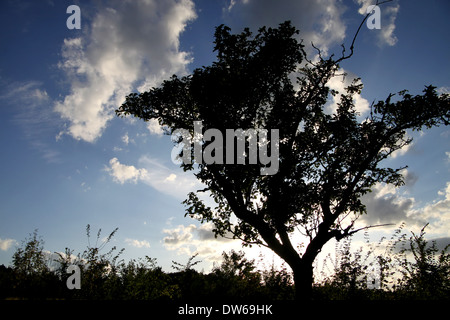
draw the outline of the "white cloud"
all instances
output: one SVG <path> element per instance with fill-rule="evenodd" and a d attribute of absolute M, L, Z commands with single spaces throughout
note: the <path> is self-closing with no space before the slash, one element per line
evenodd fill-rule
<path fill-rule="evenodd" d="M 125 145 L 128 145 L 130 141 L 128 134 L 127 132 L 122 138 L 122 143 L 123 141 Z"/>
<path fill-rule="evenodd" d="M 140 158 L 139 162 L 142 167 L 146 169 L 147 173 L 143 178 L 142 181 L 143 182 L 159 191 L 184 200 L 189 192 L 205 188 L 195 177 L 192 172 L 183 172 L 181 168 L 171 169 L 166 166 L 159 160 L 146 156 Z"/>
<path fill-rule="evenodd" d="M 12 246 L 17 244 L 17 241 L 13 239 L 1 239 L 0 237 L 0 250 L 5 251 L 9 250 Z"/>
<path fill-rule="evenodd" d="M 388 44 L 388 45 L 393 46 L 397 43 L 398 40 L 394 33 L 396 26 L 395 27 L 395 22 L 399 9 L 399 4 L 394 5 L 396 6 L 388 6 L 384 12 L 385 20 L 389 21 L 388 22 L 387 24 L 382 24 L 381 27 L 381 40 Z"/>
<path fill-rule="evenodd" d="M 139 161 L 141 168 L 137 168 L 134 166 L 121 164 L 117 158 L 112 158 L 109 162 L 109 166 L 105 170 L 113 177 L 114 181 L 123 184 L 128 181 L 136 183 L 139 181 L 144 183 L 163 193 L 168 194 L 180 199 L 185 199 L 189 192 L 204 188 L 191 172 L 184 172 L 180 169 L 176 173 L 156 159 L 146 156 L 142 156 Z"/>
<path fill-rule="evenodd" d="M 177 177 L 175 174 L 171 173 L 164 181 L 175 181 L 175 180 Z"/>
<path fill-rule="evenodd" d="M 357 3 L 362 6 L 358 9 L 358 13 L 362 15 L 366 15 L 367 14 L 367 10 L 368 6 L 373 5 L 372 1 L 368 0 L 356 0 Z"/>
<path fill-rule="evenodd" d="M 438 236 L 443 237 L 448 237 L 450 228 L 450 182 L 447 182 L 445 190 L 437 193 L 441 196 L 437 200 L 427 205 L 421 210 L 419 211 L 426 221 L 430 223 L 430 229 L 429 231 Z M 442 200 L 442 196 L 444 197 Z"/>
<path fill-rule="evenodd" d="M 210 262 L 220 261 L 222 252 L 240 248 L 240 241 L 226 239 L 221 237 L 215 238 L 212 230 L 213 226 L 209 222 L 198 226 L 191 224 L 187 226 L 182 225 L 169 229 L 163 229 L 163 233 L 167 235 L 163 239 L 163 243 L 166 249 L 177 252 L 179 255 L 184 254 L 191 256 L 196 253 L 198 253 L 199 257 Z"/>
<path fill-rule="evenodd" d="M 192 240 L 193 236 L 192 231 L 198 228 L 194 225 L 192 224 L 186 227 L 182 225 L 180 225 L 174 228 L 170 229 L 163 229 L 163 234 L 164 232 L 167 236 L 163 239 L 164 244 L 165 244 L 170 247 L 175 247 L 186 242 L 190 242 Z"/>
<path fill-rule="evenodd" d="M 138 180 L 143 179 L 147 175 L 147 171 L 144 169 L 138 169 L 133 166 L 124 165 L 119 162 L 117 158 L 114 158 L 109 161 L 110 167 L 105 169 L 107 170 L 116 182 L 123 184 L 129 181 L 136 183 Z"/>
<path fill-rule="evenodd" d="M 150 244 L 148 241 L 144 240 L 131 239 L 127 238 L 126 240 L 125 238 L 125 242 L 131 246 L 138 248 L 150 248 Z"/>
<path fill-rule="evenodd" d="M 84 27 L 88 32 L 82 37 L 64 40 L 62 55 L 63 59 L 59 66 L 66 74 L 70 82 L 70 93 L 61 101 L 56 102 L 55 109 L 70 124 L 65 132 L 77 139 L 93 142 L 101 135 L 108 122 L 114 115 L 114 111 L 123 102 L 124 98 L 136 84 L 140 87 L 158 85 L 162 80 L 175 73 L 185 73 L 187 65 L 191 60 L 187 52 L 180 51 L 179 37 L 188 22 L 196 18 L 193 1 L 189 0 L 179 0 L 117 1 L 108 2 L 108 7 L 101 7 L 89 26 Z"/>
<path fill-rule="evenodd" d="M 154 119 L 150 119 L 147 123 L 147 129 L 148 129 L 150 133 L 158 136 L 162 136 L 164 132 L 162 127 L 159 125 L 158 120 Z"/>

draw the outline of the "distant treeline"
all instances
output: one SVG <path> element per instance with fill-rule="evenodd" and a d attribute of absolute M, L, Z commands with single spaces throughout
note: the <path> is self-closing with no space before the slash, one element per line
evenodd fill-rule
<path fill-rule="evenodd" d="M 124 249 L 117 251 L 115 247 L 105 253 L 100 252 L 116 233 L 115 229 L 100 246 L 89 247 L 82 253 L 75 256 L 71 250 L 67 248 L 64 254 L 59 253 L 56 261 L 45 254 L 42 238 L 38 236 L 37 231 L 30 235 L 14 253 L 11 266 L 0 265 L 0 299 L 22 299 L 151 300 L 155 301 L 241 299 L 278 300 L 292 300 L 294 296 L 292 276 L 288 269 L 271 267 L 265 270 L 258 270 L 254 260 L 248 260 L 243 252 L 239 251 L 224 252 L 221 264 L 214 266 L 210 273 L 197 272 L 194 267 L 198 262 L 195 254 L 184 264 L 173 262 L 174 272 L 165 272 L 157 264 L 155 258 L 147 257 L 127 262 L 118 259 Z M 368 250 L 351 251 L 351 239 L 342 240 L 336 247 L 335 257 L 328 256 L 322 269 L 328 268 L 328 273 L 322 272 L 314 286 L 312 300 L 373 300 L 450 299 L 450 254 L 446 252 L 449 246 L 442 250 L 438 249 L 435 242 L 427 242 L 424 238 L 425 226 L 419 235 L 413 234 L 408 238 L 401 231 L 402 225 L 394 234 L 390 240 L 383 239 L 375 245 L 369 246 Z M 66 272 L 69 265 L 77 265 L 80 269 L 80 289 L 68 289 L 66 282 L 71 275 Z M 90 238 L 90 228 L 88 224 L 87 234 Z M 101 237 L 98 231 L 97 240 Z"/>

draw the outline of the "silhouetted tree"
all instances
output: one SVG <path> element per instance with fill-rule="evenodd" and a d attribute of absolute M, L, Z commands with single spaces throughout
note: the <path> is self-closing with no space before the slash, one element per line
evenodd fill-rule
<path fill-rule="evenodd" d="M 146 255 L 145 259 L 133 260 L 129 261 L 128 264 L 123 263 L 120 268 L 119 272 L 120 284 L 120 292 L 116 298 L 135 300 L 142 300 L 173 299 L 178 298 L 179 288 L 178 284 L 170 284 L 171 279 L 169 275 L 163 272 L 161 267 L 157 266 L 156 262 L 156 258 L 151 258 Z"/>
<path fill-rule="evenodd" d="M 191 75 L 180 77 L 175 75 L 158 87 L 145 92 L 129 94 L 121 107 L 116 112 L 118 116 L 133 115 L 147 121 L 156 118 L 169 135 L 178 129 L 187 129 L 193 132 L 193 122 L 202 120 L 203 130 L 215 128 L 224 133 L 226 129 L 279 129 L 279 139 L 267 136 L 269 154 L 278 151 L 279 169 L 274 175 L 261 175 L 262 164 L 228 164 L 223 161 L 180 164 L 184 170 L 195 170 L 195 176 L 207 186 L 198 192 L 209 192 L 217 204 L 215 208 L 208 207 L 193 191 L 186 200 L 187 214 L 203 222 L 213 222 L 216 236 L 232 236 L 249 245 L 255 244 L 269 247 L 292 268 L 297 298 L 311 298 L 313 278 L 313 262 L 324 245 L 333 238 L 339 240 L 356 232 L 354 225 L 357 218 L 367 211 L 360 198 L 376 183 L 382 182 L 399 186 L 403 184 L 401 169 L 382 167 L 381 162 L 393 153 L 411 142 L 406 136 L 406 129 L 419 130 L 443 124 L 448 125 L 450 118 L 450 97 L 445 94 L 438 96 L 433 86 L 426 86 L 422 95 L 412 95 L 405 91 L 388 95 L 387 99 L 373 104 L 368 117 L 360 121 L 354 105 L 354 95 L 361 92 L 362 85 L 357 79 L 341 93 L 336 112 L 329 114 L 324 108 L 330 96 L 339 94 L 329 89 L 327 82 L 338 73 L 340 63 L 353 55 L 354 38 L 348 55 L 324 58 L 320 52 L 317 63 L 307 59 L 303 44 L 297 40 L 298 31 L 287 21 L 275 28 L 262 27 L 255 36 L 246 28 L 241 34 L 232 34 L 230 28 L 223 25 L 216 28 L 214 41 L 217 60 L 210 66 L 195 69 Z M 310 241 L 302 248 L 293 242 L 292 234 L 299 229 Z M 218 141 L 203 141 L 202 150 L 210 146 Z M 197 152 L 191 144 L 190 157 Z M 232 156 L 223 151 L 223 159 Z"/>
<path fill-rule="evenodd" d="M 255 261 L 246 259 L 243 251 L 237 252 L 232 249 L 229 253 L 225 252 L 222 253 L 223 260 L 220 265 L 215 265 L 211 273 L 215 276 L 216 291 L 225 297 L 240 298 L 248 298 L 260 294 L 261 282 L 260 274 L 255 270 L 256 268 Z"/>
<path fill-rule="evenodd" d="M 445 248 L 440 251 L 437 247 L 436 241 L 428 241 L 424 238 L 425 234 L 425 229 L 428 225 L 427 223 L 421 230 L 419 236 L 413 233 L 409 240 L 409 248 L 403 249 L 401 253 L 405 257 L 401 261 L 401 272 L 403 276 L 399 281 L 400 289 L 398 290 L 409 298 L 422 299 L 449 299 L 450 295 L 450 253 L 447 252 L 450 247 L 450 244 L 446 245 Z M 413 262 L 407 259 L 407 254 L 412 254 Z"/>
<path fill-rule="evenodd" d="M 12 257 L 12 271 L 9 275 L 12 286 L 8 293 L 13 296 L 31 298 L 38 298 L 43 296 L 52 297 L 60 295 L 62 287 L 59 280 L 58 276 L 52 272 L 50 266 L 51 260 L 44 250 L 44 240 L 38 234 L 37 228 L 29 237 L 22 242 L 21 246 L 17 248 Z"/>

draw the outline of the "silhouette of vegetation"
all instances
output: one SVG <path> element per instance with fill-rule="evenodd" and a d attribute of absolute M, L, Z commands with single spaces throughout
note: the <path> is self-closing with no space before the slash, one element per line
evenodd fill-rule
<path fill-rule="evenodd" d="M 216 28 L 214 42 L 217 59 L 209 66 L 195 69 L 191 75 L 180 77 L 174 75 L 160 86 L 141 93 L 131 93 L 116 112 L 118 116 L 132 115 L 146 121 L 157 119 L 168 135 L 181 128 L 193 133 L 193 122 L 202 120 L 203 130 L 216 129 L 223 133 L 227 129 L 279 130 L 279 139 L 267 136 L 269 154 L 278 151 L 279 168 L 275 175 L 262 175 L 265 164 L 229 164 L 227 150 L 219 150 L 223 158 L 213 163 L 185 161 L 179 165 L 186 171 L 193 170 L 196 177 L 205 185 L 205 189 L 190 193 L 185 201 L 186 214 L 203 222 L 213 223 L 216 236 L 228 236 L 242 240 L 245 245 L 260 245 L 270 248 L 287 263 L 292 270 L 298 299 L 311 299 L 315 259 L 326 243 L 333 239 L 339 241 L 363 229 L 354 230 L 355 221 L 367 211 L 360 199 L 377 183 L 391 184 L 398 187 L 404 184 L 401 168 L 383 167 L 385 159 L 413 141 L 406 136 L 407 130 L 418 131 L 450 123 L 450 94 L 438 95 L 434 86 L 426 86 L 422 95 L 412 95 L 403 90 L 371 105 L 369 116 L 359 120 L 354 97 L 364 86 L 357 78 L 342 92 L 331 91 L 327 84 L 332 78 L 339 75 L 340 65 L 353 55 L 357 31 L 347 55 L 344 46 L 341 57 L 323 57 L 319 48 L 317 61 L 308 58 L 302 42 L 297 39 L 299 32 L 288 20 L 275 28 L 262 27 L 255 36 L 247 27 L 241 34 L 232 34 L 229 27 L 222 25 Z M 206 205 L 197 195 L 208 191 L 218 206 L 213 208 Z M 331 96 L 340 97 L 336 111 L 331 115 L 325 108 Z M 303 246 L 293 242 L 292 234 L 298 231 L 309 239 Z M 192 144 L 190 149 L 183 148 L 179 156 L 195 159 L 196 150 Z M 204 140 L 202 151 L 216 147 L 217 141 L 209 141 Z M 237 152 L 233 151 L 233 156 L 236 163 Z"/>
<path fill-rule="evenodd" d="M 0 293 L 0 297 L 5 298 L 14 291 L 14 296 L 33 298 L 41 298 L 43 295 L 50 298 L 59 296 L 63 291 L 64 287 L 60 282 L 56 274 L 51 271 L 49 261 L 46 257 L 44 250 L 44 240 L 38 234 L 37 228 L 28 238 L 23 241 L 21 245 L 13 255 L 12 268 L 6 268 L 1 265 L 1 281 L 2 293 Z"/>
<path fill-rule="evenodd" d="M 83 253 L 74 256 L 73 251 L 67 248 L 65 253 L 58 253 L 57 259 L 44 249 L 44 243 L 35 230 L 14 253 L 11 267 L 0 266 L 0 299 L 132 300 L 175 301 L 181 300 L 216 301 L 226 301 L 227 299 L 290 300 L 295 299 L 295 287 L 292 273 L 284 266 L 276 269 L 273 263 L 269 268 L 259 269 L 255 260 L 248 260 L 242 251 L 223 252 L 221 264 L 214 264 L 210 273 L 198 272 L 193 267 L 201 261 L 195 261 L 197 254 L 190 257 L 186 264 L 174 262 L 173 266 L 176 271 L 171 273 L 164 272 L 157 264 L 156 258 L 145 257 L 127 262 L 117 260 L 123 250 L 116 252 L 115 246 L 104 254 L 100 252 L 117 232 L 116 228 L 99 246 L 100 229 L 97 235 L 97 240 L 94 246 L 89 245 Z M 440 251 L 435 242 L 430 242 L 425 239 L 425 226 L 418 235 L 414 234 L 409 238 L 402 232 L 403 224 L 394 233 L 389 241 L 383 238 L 376 244 L 369 243 L 368 238 L 365 246 L 353 251 L 351 247 L 351 237 L 337 243 L 334 259 L 330 255 L 325 258 L 322 274 L 316 277 L 322 279 L 313 284 L 312 297 L 317 300 L 411 300 L 450 299 L 450 255 L 448 251 L 450 244 Z M 71 264 L 79 265 L 81 270 L 81 288 L 69 290 L 66 285 L 67 276 L 66 269 Z M 87 233 L 89 238 L 90 227 L 88 226 Z"/>
<path fill-rule="evenodd" d="M 450 296 L 450 255 L 447 251 L 450 246 L 449 244 L 439 252 L 435 240 L 431 244 L 424 239 L 426 224 L 422 229 L 419 235 L 413 233 L 409 240 L 409 247 L 402 250 L 402 254 L 411 253 L 414 258 L 414 262 L 409 262 L 405 257 L 401 262 L 403 276 L 399 282 L 399 289 L 408 297 L 423 299 L 448 299 Z"/>

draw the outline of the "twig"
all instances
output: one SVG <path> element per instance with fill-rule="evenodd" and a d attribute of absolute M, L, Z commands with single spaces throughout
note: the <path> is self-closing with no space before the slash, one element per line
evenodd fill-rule
<path fill-rule="evenodd" d="M 362 230 L 366 230 L 370 228 L 380 227 L 387 226 L 391 226 L 395 224 L 380 224 L 378 225 L 368 226 L 349 232 L 348 235 L 351 235 L 356 233 Z"/>
<path fill-rule="evenodd" d="M 343 60 L 350 58 L 353 55 L 354 51 L 354 45 L 357 37 L 363 25 L 371 13 L 367 13 L 366 15 L 360 24 L 353 38 L 350 48 L 350 54 L 347 56 L 343 56 L 335 62 L 338 63 Z M 388 2 L 392 2 L 394 0 L 387 0 L 380 2 L 377 1 L 375 5 L 377 6 Z M 343 53 L 344 55 L 345 50 L 344 45 L 341 46 L 344 48 Z"/>

